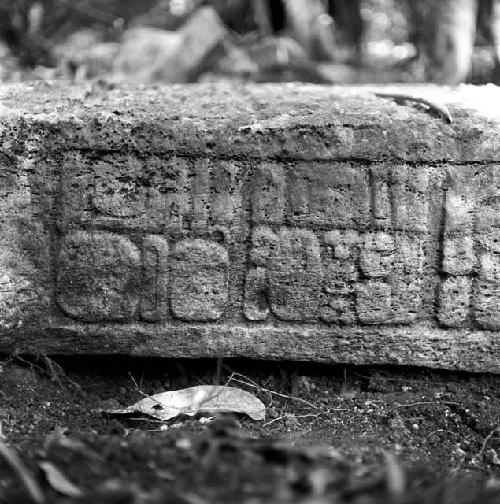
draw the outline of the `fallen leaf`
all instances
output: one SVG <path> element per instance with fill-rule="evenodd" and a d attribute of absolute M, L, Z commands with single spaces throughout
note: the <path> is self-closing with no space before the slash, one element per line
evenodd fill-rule
<path fill-rule="evenodd" d="M 50 462 L 46 461 L 39 462 L 39 466 L 42 470 L 50 486 L 56 491 L 65 496 L 73 498 L 81 497 L 83 494 L 79 488 L 68 480 L 56 466 Z"/>
<path fill-rule="evenodd" d="M 250 393 L 235 387 L 211 385 L 202 385 L 175 391 L 169 391 L 149 396 L 124 409 L 107 410 L 103 411 L 108 414 L 117 415 L 136 413 L 141 413 L 163 421 L 171 419 L 181 415 L 193 416 L 197 414 L 231 412 L 245 414 L 254 420 L 265 420 L 265 406 L 260 400 Z"/>

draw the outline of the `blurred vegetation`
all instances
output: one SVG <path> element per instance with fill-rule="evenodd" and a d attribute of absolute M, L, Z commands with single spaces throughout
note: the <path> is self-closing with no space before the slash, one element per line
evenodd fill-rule
<path fill-rule="evenodd" d="M 114 77 L 121 73 L 121 78 L 127 79 L 127 73 L 143 60 L 159 67 L 184 64 L 183 57 L 189 70 L 181 74 L 169 71 L 135 72 L 147 81 L 178 82 L 220 77 L 253 80 L 303 80 L 315 82 L 420 82 L 428 80 L 451 84 L 467 79 L 474 82 L 494 81 L 499 77 L 500 0 L 0 0 L 0 79 L 12 81 L 33 78 L 74 78 Z M 215 12 L 225 35 L 220 36 L 219 26 L 212 17 L 202 16 L 187 29 L 183 28 L 195 13 L 208 6 Z M 124 46 L 128 39 L 129 45 L 145 52 L 143 58 L 136 49 L 133 61 L 124 61 L 127 57 Z M 204 18 L 210 21 L 203 34 Z"/>

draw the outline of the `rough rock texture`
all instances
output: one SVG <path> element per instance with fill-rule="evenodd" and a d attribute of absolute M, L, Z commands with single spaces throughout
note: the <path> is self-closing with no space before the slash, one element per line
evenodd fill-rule
<path fill-rule="evenodd" d="M 400 104 L 374 95 L 375 87 L 344 88 L 288 85 L 227 87 L 210 85 L 177 86 L 154 89 L 104 89 L 98 84 L 87 88 L 41 83 L 0 87 L 0 351 L 187 356 L 232 356 L 368 364 L 422 365 L 439 368 L 500 372 L 500 90 L 494 87 L 446 89 L 416 87 L 411 92 L 446 103 L 455 121 L 451 124 L 415 103 Z"/>

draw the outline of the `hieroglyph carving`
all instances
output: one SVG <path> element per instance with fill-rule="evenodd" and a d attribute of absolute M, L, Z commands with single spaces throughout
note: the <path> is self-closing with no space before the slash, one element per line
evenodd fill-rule
<path fill-rule="evenodd" d="M 228 274 L 229 263 L 227 246 L 230 239 L 229 227 L 239 222 L 240 186 L 236 176 L 238 168 L 230 162 L 211 163 L 203 159 L 192 163 L 183 159 L 172 159 L 167 162 L 157 158 L 142 160 L 133 156 L 110 156 L 95 162 L 79 154 L 69 153 L 66 157 L 66 170 L 61 189 L 62 209 L 57 223 L 63 235 L 57 260 L 57 303 L 67 315 L 83 321 L 130 321 L 138 318 L 152 323 L 172 317 L 188 321 L 215 321 L 221 317 L 228 303 Z"/>
<path fill-rule="evenodd" d="M 251 217 L 254 226 L 251 239 L 250 268 L 246 279 L 244 312 L 247 319 L 254 321 L 265 321 L 271 313 L 280 320 L 301 321 L 321 320 L 328 323 L 347 323 L 379 324 L 412 322 L 420 311 L 423 256 L 423 236 L 427 231 L 427 172 L 425 168 L 417 170 L 401 166 L 396 167 L 374 166 L 369 170 L 346 163 L 313 163 L 295 165 L 287 170 L 282 166 L 269 163 L 256 168 Z"/>
<path fill-rule="evenodd" d="M 430 184 L 430 167 L 382 164 L 360 166 L 347 162 L 247 163 L 202 159 L 197 160 L 108 156 L 95 161 L 80 154 L 67 153 L 60 194 L 61 208 L 57 223 L 60 233 L 56 258 L 57 304 L 67 316 L 87 322 L 142 320 L 151 323 L 172 319 L 192 321 L 246 320 L 253 323 L 286 322 L 315 322 L 325 324 L 410 324 L 422 317 L 435 318 L 444 328 L 471 325 L 493 330 L 500 330 L 500 171 L 498 167 L 450 166 Z M 429 208 L 431 203 L 444 209 L 443 220 L 430 223 Z M 431 232 L 437 225 L 443 230 L 439 237 Z M 432 246 L 439 250 L 434 255 L 428 251 Z"/>
<path fill-rule="evenodd" d="M 468 324 L 476 324 L 485 329 L 500 330 L 500 166 L 479 167 L 475 166 L 449 167 L 445 199 L 445 215 L 443 243 L 442 271 L 446 275 L 440 289 L 438 318 L 441 324 L 448 327 L 458 327 Z"/>

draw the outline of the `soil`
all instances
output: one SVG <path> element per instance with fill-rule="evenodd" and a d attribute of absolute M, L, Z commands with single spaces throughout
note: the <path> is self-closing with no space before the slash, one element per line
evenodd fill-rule
<path fill-rule="evenodd" d="M 309 503 L 344 502 L 363 503 L 500 502 L 500 376 L 456 374 L 421 369 L 338 367 L 289 362 L 285 363 L 236 360 L 205 360 L 134 359 L 123 357 L 4 357 L 0 364 L 0 417 L 2 440 L 0 454 L 0 502 L 115 503 L 178 503 L 197 504 L 227 502 L 251 503 L 292 502 Z M 147 419 L 106 417 L 101 410 L 127 406 L 147 395 L 201 384 L 226 383 L 252 392 L 266 404 L 267 418 L 261 422 L 228 414 L 209 421 L 204 418 L 176 418 L 165 424 Z M 8 463 L 9 454 L 18 454 L 21 464 L 16 468 Z M 33 482 L 39 496 L 22 477 Z"/>

